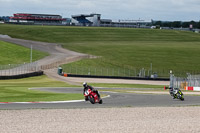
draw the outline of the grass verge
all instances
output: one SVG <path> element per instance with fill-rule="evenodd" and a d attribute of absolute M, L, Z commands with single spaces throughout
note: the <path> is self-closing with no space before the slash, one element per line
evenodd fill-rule
<path fill-rule="evenodd" d="M 83 93 L 77 94 L 71 94 L 65 93 L 67 94 L 61 93 L 57 93 L 45 92 L 37 90 L 30 90 L 27 88 L 38 87 L 77 87 L 65 83 L 63 82 L 53 80 L 44 75 L 45 76 L 33 77 L 24 79 L 10 80 L 0 80 L 0 102 L 30 102 L 49 101 L 58 101 L 73 100 L 77 100 L 82 99 L 84 98 L 82 94 Z"/>
<path fill-rule="evenodd" d="M 30 49 L 25 47 L 10 43 L 4 42 L 5 41 L 0 41 L 0 65 L 13 64 L 23 64 L 25 62 L 30 62 Z M 33 61 L 35 61 L 45 57 L 46 56 L 48 56 L 48 53 L 41 52 L 36 50 L 34 50 L 32 51 L 33 55 L 32 53 L 33 56 L 32 57 Z"/>

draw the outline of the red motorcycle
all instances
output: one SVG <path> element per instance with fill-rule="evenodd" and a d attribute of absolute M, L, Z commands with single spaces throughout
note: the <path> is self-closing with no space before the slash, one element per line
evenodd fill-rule
<path fill-rule="evenodd" d="M 88 100 L 93 104 L 97 103 L 102 104 L 103 102 L 101 98 L 99 98 L 97 94 L 90 89 L 87 89 L 84 94 L 85 97 L 88 97 Z"/>

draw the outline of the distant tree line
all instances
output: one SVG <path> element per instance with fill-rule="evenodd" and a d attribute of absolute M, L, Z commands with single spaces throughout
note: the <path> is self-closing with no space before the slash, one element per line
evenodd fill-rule
<path fill-rule="evenodd" d="M 188 22 L 176 21 L 171 22 L 167 21 L 152 21 L 152 24 L 155 26 L 165 27 L 182 28 L 180 27 L 185 28 L 190 28 L 190 25 L 194 26 L 193 27 L 193 28 L 197 28 L 200 29 L 200 21 L 198 22 L 192 21 Z"/>

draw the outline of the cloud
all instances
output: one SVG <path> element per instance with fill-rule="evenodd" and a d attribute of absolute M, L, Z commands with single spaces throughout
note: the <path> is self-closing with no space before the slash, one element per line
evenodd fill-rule
<path fill-rule="evenodd" d="M 154 19 L 171 20 L 175 19 L 182 20 L 199 20 L 200 9 L 200 1 L 198 0 L 141 0 L 56 0 L 58 1 L 52 0 L 25 0 L 21 1 L 11 0 L 0 0 L 0 16 L 7 15 L 11 16 L 14 13 L 20 12 L 31 13 L 47 13 L 58 14 L 62 15 L 66 17 L 71 17 L 71 15 L 77 14 L 101 13 L 103 17 L 107 18 L 116 19 L 128 19 L 126 18 L 135 19 L 141 18 L 146 19 Z"/>

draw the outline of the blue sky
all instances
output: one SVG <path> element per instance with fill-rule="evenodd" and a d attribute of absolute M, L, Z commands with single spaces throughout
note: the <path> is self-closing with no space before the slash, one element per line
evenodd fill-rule
<path fill-rule="evenodd" d="M 192 20 L 199 21 L 200 19 L 200 0 L 0 0 L 0 16 L 11 16 L 15 13 L 35 13 L 54 14 L 58 14 L 64 17 L 71 17 L 71 15 L 82 14 L 98 13 L 102 14 L 102 18 L 115 20 L 122 19 L 136 20 L 140 18 L 140 19 L 148 21 L 152 19 L 156 20 L 171 21 L 188 21 Z"/>

